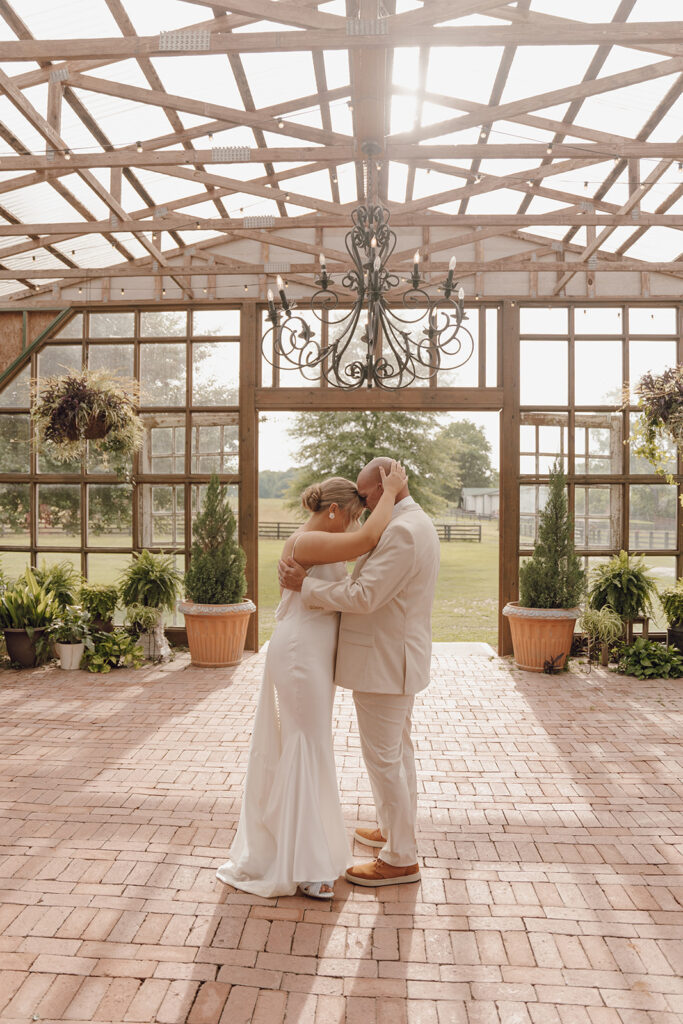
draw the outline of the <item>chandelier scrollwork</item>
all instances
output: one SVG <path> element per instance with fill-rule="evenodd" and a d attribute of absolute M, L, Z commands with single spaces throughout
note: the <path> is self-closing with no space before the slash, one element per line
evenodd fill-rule
<path fill-rule="evenodd" d="M 352 210 L 352 226 L 344 240 L 351 264 L 341 280 L 342 287 L 356 296 L 347 312 L 328 272 L 325 257 L 321 254 L 317 289 L 307 306 L 319 322 L 327 324 L 327 343 L 317 339 L 315 330 L 287 295 L 281 276 L 277 280 L 279 303 L 269 289 L 267 317 L 269 324 L 262 337 L 262 352 L 267 361 L 283 369 L 295 368 L 307 379 L 318 382 L 321 374 L 330 386 L 352 391 L 365 385 L 394 391 L 431 378 L 440 371 L 451 371 L 467 363 L 474 350 L 474 341 L 465 324 L 464 289 L 454 278 L 456 260 L 452 257 L 446 279 L 437 287 L 442 297 L 432 299 L 420 274 L 420 251 L 415 254 L 409 287 L 400 295 L 400 310 L 391 305 L 387 294 L 401 285 L 400 277 L 388 267 L 396 245 L 396 234 L 389 225 L 390 213 L 382 204 L 369 202 Z"/>

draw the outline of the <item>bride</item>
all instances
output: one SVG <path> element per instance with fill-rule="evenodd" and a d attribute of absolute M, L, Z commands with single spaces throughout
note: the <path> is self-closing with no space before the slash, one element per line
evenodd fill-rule
<path fill-rule="evenodd" d="M 253 729 L 239 825 L 226 862 L 215 872 L 220 881 L 262 897 L 294 895 L 298 888 L 306 895 L 321 899 L 332 899 L 334 880 L 348 867 L 349 851 L 338 793 L 332 741 L 332 713 L 335 689 L 333 684 L 339 613 L 306 608 L 299 592 L 286 590 L 277 609 L 275 630 L 269 643 Z M 312 513 L 309 519 L 285 544 L 283 557 L 293 556 L 311 575 L 334 582 L 346 576 L 346 563 L 372 550 L 390 521 L 395 497 L 404 487 L 408 478 L 400 464 L 393 461 L 389 474 L 380 469 L 384 494 L 362 527 L 357 524 L 365 506 L 353 482 L 337 476 L 308 487 L 302 494 L 302 505 Z"/>

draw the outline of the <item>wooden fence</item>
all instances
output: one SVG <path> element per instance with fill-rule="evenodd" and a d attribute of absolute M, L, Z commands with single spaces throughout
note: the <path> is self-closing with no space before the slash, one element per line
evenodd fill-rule
<path fill-rule="evenodd" d="M 470 524 L 434 523 L 440 540 L 445 542 L 460 541 L 468 541 L 481 542 L 481 524 Z M 291 536 L 298 527 L 297 523 L 279 521 L 281 522 L 259 522 L 259 537 L 265 539 L 272 539 L 283 540 Z"/>

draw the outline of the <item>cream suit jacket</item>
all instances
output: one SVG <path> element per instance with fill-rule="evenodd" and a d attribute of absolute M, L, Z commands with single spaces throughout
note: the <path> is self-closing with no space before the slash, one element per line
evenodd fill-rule
<path fill-rule="evenodd" d="M 395 506 L 392 519 L 374 550 L 357 561 L 352 575 L 341 581 L 333 582 L 307 577 L 302 585 L 302 597 L 307 607 L 342 611 L 341 617 L 334 683 L 343 687 L 371 693 L 414 694 L 429 684 L 431 653 L 431 612 L 440 558 L 439 540 L 432 521 L 412 498 L 405 498 Z"/>

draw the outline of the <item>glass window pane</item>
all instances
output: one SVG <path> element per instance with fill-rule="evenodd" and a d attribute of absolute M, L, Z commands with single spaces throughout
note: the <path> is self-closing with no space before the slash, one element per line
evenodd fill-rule
<path fill-rule="evenodd" d="M 205 499 L 207 484 L 196 484 L 191 486 L 191 510 L 192 522 L 196 518 L 198 506 L 201 508 Z M 237 484 L 228 484 L 228 502 L 236 518 L 238 517 L 239 499 L 239 489 Z"/>
<path fill-rule="evenodd" d="M 62 376 L 72 370 L 82 370 L 82 348 L 80 344 L 62 345 L 50 345 L 45 346 L 38 355 L 38 377 Z"/>
<path fill-rule="evenodd" d="M 478 308 L 465 310 L 467 317 L 457 338 L 445 345 L 446 353 L 441 357 L 445 369 L 438 371 L 438 387 L 477 387 L 479 382 L 479 324 L 480 312 Z M 411 335 L 415 340 L 420 339 L 426 320 L 412 329 Z M 451 369 L 448 368 L 468 356 L 466 363 Z M 443 334 L 444 342 L 448 335 L 448 330 Z M 422 385 L 430 383 L 427 381 L 419 381 Z M 469 332 L 471 339 L 465 331 Z"/>
<path fill-rule="evenodd" d="M 498 384 L 498 369 L 497 365 L 498 343 L 498 326 L 499 314 L 497 309 L 486 309 L 486 387 L 496 387 Z"/>
<path fill-rule="evenodd" d="M 520 486 L 520 549 L 532 549 L 535 545 L 537 537 L 539 513 L 544 508 L 548 495 L 548 485 L 529 484 Z"/>
<path fill-rule="evenodd" d="M 676 549 L 676 487 L 668 484 L 636 484 L 630 486 L 629 529 L 629 548 L 633 550 L 660 549 Z"/>
<path fill-rule="evenodd" d="M 621 487 L 617 485 L 592 485 L 587 487 L 578 485 L 575 488 L 575 506 L 574 510 L 575 542 L 577 549 L 608 549 L 619 548 L 621 532 Z"/>
<path fill-rule="evenodd" d="M 30 379 L 30 366 L 26 366 L 17 374 L 13 378 L 0 393 L 0 408 L 14 408 L 29 407 L 30 403 L 29 385 Z"/>
<path fill-rule="evenodd" d="M 204 342 L 192 344 L 193 360 L 192 399 L 194 405 L 237 405 L 239 401 L 239 342 Z"/>
<path fill-rule="evenodd" d="M 141 405 L 186 406 L 186 345 L 182 343 L 142 343 L 140 347 Z"/>
<path fill-rule="evenodd" d="M 81 573 L 81 557 L 80 553 L 74 552 L 46 552 L 41 552 L 38 565 L 51 567 L 53 565 L 65 562 L 72 565 L 77 572 Z"/>
<path fill-rule="evenodd" d="M 104 584 L 109 585 L 118 584 L 120 575 L 123 570 L 131 561 L 131 553 L 122 551 L 116 554 L 95 552 L 87 555 L 86 575 L 89 584 Z M 114 623 L 119 625 L 123 622 L 124 614 L 123 609 L 117 608 L 114 614 Z"/>
<path fill-rule="evenodd" d="M 132 488 L 126 484 L 96 484 L 88 486 L 88 546 L 107 547 L 132 547 Z"/>
<path fill-rule="evenodd" d="M 540 335 L 557 334 L 568 334 L 568 309 L 564 307 L 521 307 L 520 312 L 520 333 L 525 334 L 536 334 Z"/>
<path fill-rule="evenodd" d="M 524 405 L 568 405 L 568 367 L 567 363 L 568 341 L 520 341 L 520 348 L 520 402 Z"/>
<path fill-rule="evenodd" d="M 575 405 L 600 405 L 609 404 L 621 406 L 622 400 L 622 342 L 618 341 L 576 340 L 575 345 Z"/>
<path fill-rule="evenodd" d="M 74 316 L 63 326 L 55 332 L 54 337 L 63 338 L 81 338 L 83 335 L 83 314 L 78 313 Z"/>
<path fill-rule="evenodd" d="M 132 338 L 134 334 L 134 312 L 118 312 L 109 311 L 98 313 L 89 313 L 89 338 Z"/>
<path fill-rule="evenodd" d="M 621 334 L 623 330 L 623 322 L 622 309 L 618 307 L 586 307 L 575 309 L 574 329 L 576 334 Z"/>
<path fill-rule="evenodd" d="M 0 487 L 0 545 L 17 546 L 30 544 L 30 485 L 21 483 L 2 483 Z M 1 564 L 7 572 L 7 555 L 3 553 Z"/>
<path fill-rule="evenodd" d="M 622 416 L 617 413 L 597 413 L 593 414 L 577 413 L 575 417 L 575 473 L 580 475 L 585 474 L 597 474 L 620 473 L 622 468 L 622 443 L 623 423 Z"/>
<path fill-rule="evenodd" d="M 238 416 L 227 414 L 220 416 L 208 414 L 196 414 L 192 421 L 192 460 L 191 473 L 202 473 L 237 474 L 239 470 L 239 439 Z"/>
<path fill-rule="evenodd" d="M 114 345 L 94 344 L 88 344 L 88 366 L 94 370 L 106 370 L 127 377 L 134 377 L 134 348 L 132 344 L 118 344 Z"/>
<path fill-rule="evenodd" d="M 629 347 L 631 395 L 635 394 L 633 388 L 645 373 L 660 374 L 669 367 L 676 366 L 677 360 L 676 341 L 645 340 L 643 341 L 630 341 Z"/>
<path fill-rule="evenodd" d="M 0 473 L 27 473 L 30 467 L 29 460 L 29 414 L 5 414 L 0 416 Z"/>
<path fill-rule="evenodd" d="M 192 326 L 194 336 L 205 336 L 218 335 L 234 337 L 238 337 L 240 332 L 240 310 L 199 310 L 192 313 Z"/>
<path fill-rule="evenodd" d="M 655 472 L 655 467 L 647 460 L 639 456 L 634 455 L 631 451 L 630 460 L 630 474 L 651 474 Z M 665 472 L 675 474 L 677 469 L 677 452 L 676 447 L 672 441 L 665 441 L 664 446 L 668 455 L 663 466 Z M 636 413 L 630 413 L 630 421 L 633 426 L 640 419 L 640 415 Z"/>
<path fill-rule="evenodd" d="M 42 546 L 66 546 L 71 547 L 80 546 L 80 529 L 81 515 L 80 486 L 76 484 L 40 484 L 38 488 L 38 526 L 37 543 Z"/>
<path fill-rule="evenodd" d="M 140 489 L 140 502 L 139 517 L 141 537 L 140 541 L 143 547 L 183 548 L 185 544 L 184 485 L 143 485 Z"/>
<path fill-rule="evenodd" d="M 160 413 L 158 414 L 142 414 L 144 430 L 143 446 L 140 457 L 140 469 L 143 474 L 183 474 L 185 470 L 185 415 L 180 413 Z"/>
<path fill-rule="evenodd" d="M 0 563 L 5 574 L 9 581 L 14 581 L 31 565 L 31 555 L 29 550 L 24 551 L 0 551 Z"/>
<path fill-rule="evenodd" d="M 140 337 L 163 337 L 168 336 L 187 337 L 187 312 L 181 311 L 164 310 L 166 311 L 140 312 Z"/>
<path fill-rule="evenodd" d="M 629 307 L 629 334 L 636 334 L 675 335 L 677 331 L 676 322 L 676 307 Z"/>
<path fill-rule="evenodd" d="M 568 413 L 557 413 L 525 412 L 521 414 L 520 450 L 525 454 L 519 468 L 521 472 L 543 475 L 549 473 L 557 458 L 561 458 L 563 468 L 566 474 L 568 465 Z"/>

